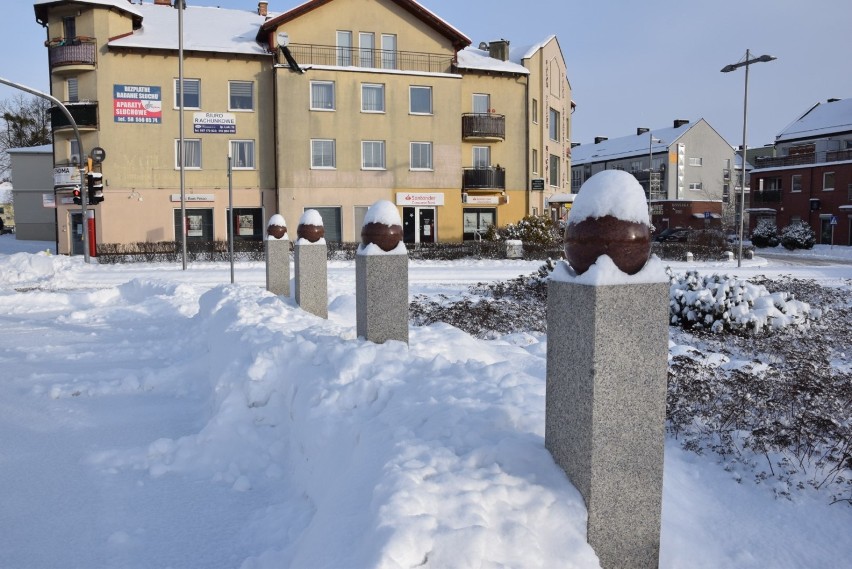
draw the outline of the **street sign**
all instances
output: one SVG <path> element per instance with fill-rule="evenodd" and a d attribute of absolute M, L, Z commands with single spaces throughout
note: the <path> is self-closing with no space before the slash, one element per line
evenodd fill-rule
<path fill-rule="evenodd" d="M 711 212 L 707 211 L 705 211 L 704 214 L 704 219 L 711 219 Z"/>
<path fill-rule="evenodd" d="M 836 215 L 832 215 L 830 222 L 830 226 L 831 224 L 833 226 L 838 224 L 838 221 Z"/>
<path fill-rule="evenodd" d="M 90 156 L 94 162 L 99 164 L 105 160 L 106 153 L 104 149 L 100 147 L 94 147 L 91 151 Z"/>

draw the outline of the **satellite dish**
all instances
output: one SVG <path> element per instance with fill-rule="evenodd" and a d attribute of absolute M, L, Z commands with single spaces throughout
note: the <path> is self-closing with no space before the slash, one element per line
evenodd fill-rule
<path fill-rule="evenodd" d="M 276 37 L 278 46 L 281 47 L 287 47 L 289 44 L 289 35 L 285 32 L 278 32 Z"/>

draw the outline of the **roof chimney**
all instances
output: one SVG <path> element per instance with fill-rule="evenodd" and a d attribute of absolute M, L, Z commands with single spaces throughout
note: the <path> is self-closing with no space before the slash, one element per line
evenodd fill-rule
<path fill-rule="evenodd" d="M 156 5 L 160 5 L 171 6 L 171 0 L 155 0 L 154 3 Z"/>
<path fill-rule="evenodd" d="M 638 127 L 636 130 L 636 132 L 637 136 L 649 132 L 649 128 L 642 127 Z"/>
<path fill-rule="evenodd" d="M 488 44 L 488 49 L 490 57 L 504 61 L 509 60 L 509 40 L 502 39 L 493 41 Z"/>
<path fill-rule="evenodd" d="M 258 3 L 258 7 L 257 11 L 258 15 L 266 17 L 268 13 L 268 2 L 264 1 L 259 1 Z"/>
<path fill-rule="evenodd" d="M 684 125 L 689 124 L 690 120 L 679 119 L 675 119 L 673 123 L 674 127 L 674 128 L 678 128 Z"/>
<path fill-rule="evenodd" d="M 608 137 L 600 136 L 594 138 L 594 144 L 597 144 L 604 141 L 608 140 Z"/>

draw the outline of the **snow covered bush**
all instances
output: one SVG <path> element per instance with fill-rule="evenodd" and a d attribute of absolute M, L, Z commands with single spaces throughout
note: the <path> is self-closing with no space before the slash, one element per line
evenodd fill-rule
<path fill-rule="evenodd" d="M 779 243 L 779 238 L 777 232 L 777 227 L 773 220 L 766 219 L 760 219 L 757 224 L 754 231 L 752 232 L 751 241 L 754 246 L 759 248 L 770 247 L 776 247 Z"/>
<path fill-rule="evenodd" d="M 802 222 L 798 222 L 789 225 L 783 228 L 780 237 L 781 244 L 784 248 L 789 250 L 802 249 L 812 249 L 816 241 L 815 233 L 809 225 Z"/>
<path fill-rule="evenodd" d="M 493 240 L 520 240 L 526 245 L 536 245 L 546 247 L 557 245 L 562 241 L 562 233 L 554 224 L 549 216 L 541 215 L 528 215 L 516 224 L 510 224 L 498 229 L 491 226 L 484 237 Z"/>
<path fill-rule="evenodd" d="M 772 331 L 792 326 L 799 328 L 807 327 L 810 320 L 819 317 L 819 311 L 811 309 L 808 304 L 794 299 L 786 292 L 769 293 L 765 287 L 727 276 L 713 275 L 700 276 L 697 271 L 689 271 L 682 275 L 675 275 L 669 268 L 670 286 L 670 323 L 688 329 L 705 329 L 714 332 L 730 331 L 755 333 Z"/>

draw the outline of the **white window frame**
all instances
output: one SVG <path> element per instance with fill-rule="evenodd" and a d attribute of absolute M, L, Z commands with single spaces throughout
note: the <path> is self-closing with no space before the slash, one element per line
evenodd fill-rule
<path fill-rule="evenodd" d="M 386 149 L 385 141 L 381 140 L 364 140 L 361 145 L 362 155 L 361 166 L 362 170 L 385 170 L 386 168 L 385 147 Z M 378 165 L 374 161 L 372 165 L 367 165 L 367 158 L 368 154 L 372 155 L 377 148 L 380 155 Z"/>
<path fill-rule="evenodd" d="M 311 169 L 330 170 L 336 169 L 336 141 L 333 139 L 310 139 L 310 151 Z M 315 146 L 320 143 L 324 144 L 329 143 L 331 144 L 331 164 L 330 166 L 322 164 L 317 165 L 315 162 Z M 323 157 L 326 155 L 323 151 Z"/>
<path fill-rule="evenodd" d="M 434 104 L 433 91 L 431 86 L 417 85 L 411 85 L 409 88 L 409 114 L 416 115 L 422 115 L 426 116 L 434 114 Z M 429 97 L 429 108 L 428 112 L 413 110 L 413 100 L 414 102 L 413 94 L 415 90 L 423 90 L 428 91 Z"/>
<path fill-rule="evenodd" d="M 255 141 L 250 139 L 235 139 L 229 141 L 229 145 L 232 159 L 232 170 L 256 170 L 256 148 Z M 248 159 L 245 165 L 237 165 L 238 163 L 237 159 L 242 153 L 238 151 L 241 146 L 250 150 L 247 157 Z"/>
<path fill-rule="evenodd" d="M 561 116 L 559 111 L 549 106 L 549 136 L 550 140 L 557 142 L 561 140 Z"/>
<path fill-rule="evenodd" d="M 229 80 L 228 85 L 228 110 L 238 112 L 252 112 L 255 110 L 254 81 L 233 80 Z M 235 107 L 232 105 L 234 94 L 231 88 L 238 84 L 243 86 L 248 85 L 249 89 L 249 95 L 250 105 L 248 108 L 240 107 Z"/>
<path fill-rule="evenodd" d="M 397 69 L 397 34 L 381 34 L 381 67 L 384 69 Z"/>
<path fill-rule="evenodd" d="M 479 114 L 486 114 L 490 113 L 490 94 L 484 93 L 473 93 L 472 96 L 472 112 Z M 480 104 L 481 106 L 483 99 L 485 103 L 485 110 L 477 110 L 477 108 Z"/>
<path fill-rule="evenodd" d="M 337 50 L 336 62 L 337 66 L 345 67 L 352 66 L 352 43 L 353 35 L 351 30 L 337 30 L 336 34 Z M 345 41 L 341 42 L 342 37 Z"/>
<path fill-rule="evenodd" d="M 835 171 L 825 172 L 824 171 L 823 176 L 822 191 L 827 192 L 834 191 L 836 182 Z M 830 187 L 826 185 L 829 176 L 831 180 L 831 185 Z"/>
<path fill-rule="evenodd" d="M 691 191 L 703 191 L 703 183 L 701 182 L 691 182 L 693 183 L 689 183 L 688 190 Z"/>
<path fill-rule="evenodd" d="M 688 161 L 688 165 L 692 167 L 699 167 L 703 166 L 703 158 L 701 157 L 689 157 Z"/>
<path fill-rule="evenodd" d="M 67 102 L 79 102 L 79 84 L 78 79 L 75 75 L 74 77 L 68 77 L 66 80 Z"/>
<path fill-rule="evenodd" d="M 800 174 L 792 174 L 791 177 L 791 193 L 798 193 L 802 192 L 802 182 L 803 176 Z M 795 181 L 798 177 L 798 189 L 796 189 L 796 185 Z"/>
<path fill-rule="evenodd" d="M 78 142 L 76 138 L 69 139 L 69 163 L 79 165 L 80 163 L 80 152 Z"/>
<path fill-rule="evenodd" d="M 539 164 L 538 149 L 534 148 L 532 150 L 531 162 L 532 160 L 532 173 L 537 175 L 539 172 Z"/>
<path fill-rule="evenodd" d="M 425 141 L 412 141 L 410 144 L 410 170 L 415 171 L 434 171 L 434 166 L 433 143 Z M 415 146 L 419 147 L 423 146 L 428 148 L 428 166 L 415 166 Z"/>
<path fill-rule="evenodd" d="M 184 138 L 184 149 L 189 145 L 197 145 L 197 165 L 190 165 L 186 164 L 188 153 L 184 151 L 184 170 L 201 170 L 203 166 L 202 157 L 202 140 L 199 138 L 194 138 L 190 139 Z M 175 155 L 175 170 L 180 170 L 179 149 L 180 139 L 175 139 L 174 151 Z"/>
<path fill-rule="evenodd" d="M 361 83 L 361 111 L 364 113 L 382 114 L 386 112 L 385 89 L 385 85 L 376 83 Z M 366 99 L 365 92 L 367 88 L 377 89 L 380 91 L 381 105 L 381 109 L 379 110 L 369 109 L 365 108 Z"/>
<path fill-rule="evenodd" d="M 490 146 L 472 146 L 472 164 L 474 168 L 487 168 L 491 166 L 491 150 Z"/>
<path fill-rule="evenodd" d="M 561 167 L 560 160 L 559 156 L 551 154 L 549 158 L 548 169 L 548 185 L 551 187 L 560 187 L 561 183 Z M 555 175 L 556 173 L 556 184 L 553 183 L 553 178 L 554 170 L 553 172 L 554 163 L 556 168 Z"/>
<path fill-rule="evenodd" d="M 315 111 L 328 112 L 332 112 L 336 110 L 336 86 L 334 81 L 318 80 L 318 81 L 309 81 L 310 89 L 310 110 Z M 315 87 L 324 86 L 330 86 L 331 92 L 331 107 L 323 106 L 319 106 L 315 103 L 314 90 Z"/>
<path fill-rule="evenodd" d="M 364 68 L 376 68 L 375 55 L 376 51 L 375 34 L 372 32 L 359 32 L 358 37 L 359 41 L 358 60 L 358 66 Z"/>
<path fill-rule="evenodd" d="M 184 109 L 201 109 L 202 102 L 201 101 L 201 80 L 193 78 L 183 78 L 184 86 L 195 84 L 196 85 L 195 90 L 198 101 L 198 106 L 186 105 L 186 95 L 183 95 Z M 174 96 L 173 101 L 175 110 L 180 108 L 180 102 L 179 95 L 182 94 L 179 83 L 179 78 L 175 78 L 173 82 Z M 191 93 L 192 89 L 186 89 L 187 92 Z"/>
<path fill-rule="evenodd" d="M 539 121 L 539 107 L 537 99 L 533 98 L 532 101 L 532 111 L 531 109 L 532 117 L 532 122 L 537 125 Z"/>

